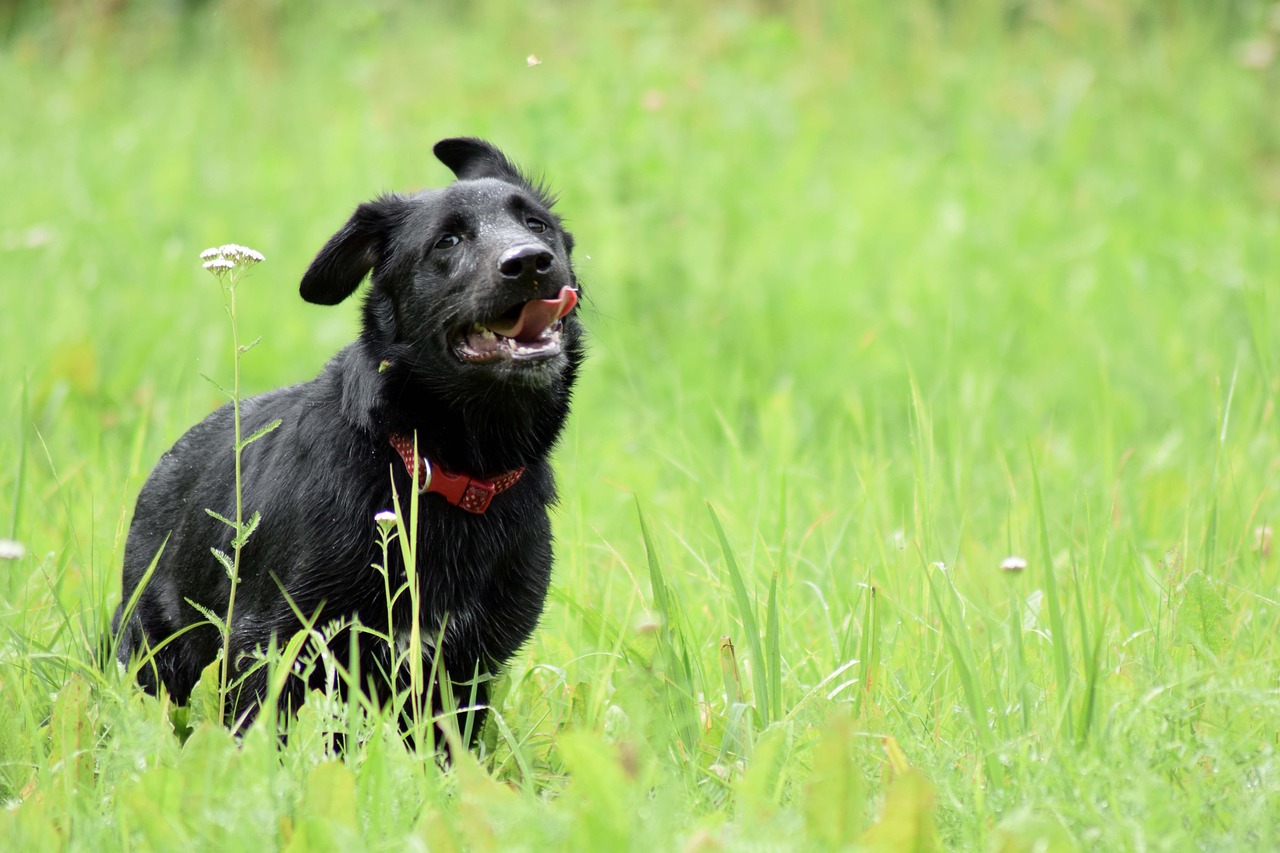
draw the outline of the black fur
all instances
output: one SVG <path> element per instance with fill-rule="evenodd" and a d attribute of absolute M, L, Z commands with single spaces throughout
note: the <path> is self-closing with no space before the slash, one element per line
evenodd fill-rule
<path fill-rule="evenodd" d="M 417 433 L 421 452 L 447 470 L 488 478 L 524 465 L 525 474 L 512 488 L 495 496 L 486 514 L 474 515 L 433 494 L 422 494 L 417 532 L 422 636 L 430 643 L 445 625 L 440 657 L 458 697 L 485 702 L 483 677 L 473 694 L 474 677 L 494 672 L 528 639 L 542 611 L 553 556 L 548 508 L 556 499 L 549 456 L 569 412 L 570 392 L 583 354 L 577 310 L 562 319 L 561 354 L 535 362 L 467 363 L 453 351 L 460 329 L 507 314 L 530 299 L 556 297 L 564 286 L 578 287 L 571 263 L 572 239 L 550 208 L 554 199 L 523 176 L 498 149 L 478 139 L 449 139 L 436 144 L 435 153 L 459 178 L 444 189 L 388 195 L 362 205 L 319 252 L 300 282 L 306 300 L 331 306 L 350 296 L 372 270 L 361 337 L 331 359 L 317 379 L 243 401 L 242 430 L 246 436 L 278 417 L 282 426 L 247 447 L 243 455 L 243 515 L 261 512 L 261 523 L 243 550 L 231 629 L 232 673 L 251 671 L 253 651 L 287 641 L 300 626 L 293 607 L 322 624 L 358 617 L 360 624 L 387 631 L 384 579 L 371 567 L 382 560 L 374 514 L 392 507 L 392 479 L 406 514 L 413 481 L 387 439 L 391 432 Z M 159 648 L 138 679 L 150 692 L 162 685 L 176 701 L 185 703 L 203 668 L 215 660 L 222 638 L 189 601 L 225 616 L 230 582 L 210 547 L 231 553 L 231 530 L 205 510 L 234 518 L 233 416 L 228 404 L 189 431 L 161 459 L 139 495 L 124 554 L 123 601 L 128 602 L 167 537 L 158 565 L 125 626 L 123 602 L 114 619 L 121 663 L 156 647 L 181 630 L 196 625 Z M 359 669 L 376 698 L 385 700 L 398 675 L 389 677 L 386 645 L 361 635 Z M 497 272 L 503 253 L 531 243 L 552 256 L 550 269 L 516 279 Z M 226 722 L 240 726 L 254 717 L 267 687 L 260 667 L 245 678 Z M 400 595 L 393 615 L 398 631 L 409 628 L 409 595 Z M 329 643 L 334 655 L 348 667 L 349 634 L 344 631 Z M 404 567 L 393 544 L 390 563 L 392 591 L 405 581 Z M 296 704 L 308 686 L 294 678 L 285 700 Z"/>

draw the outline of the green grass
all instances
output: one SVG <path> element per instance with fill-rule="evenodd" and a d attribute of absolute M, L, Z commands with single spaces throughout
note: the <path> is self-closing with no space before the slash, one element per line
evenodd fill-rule
<path fill-rule="evenodd" d="M 1261 39 L 1280 49 L 1280 25 L 1264 3 L 731 4 L 674 11 L 657 4 L 445 4 L 423 11 L 228 2 L 8 13 L 0 46 L 0 397 L 0 536 L 24 543 L 28 555 L 0 567 L 0 845 L 17 849 L 729 849 L 752 848 L 1227 850 L 1280 847 L 1280 559 L 1257 531 L 1280 526 L 1280 67 L 1242 64 L 1242 46 Z M 487 136 L 551 181 L 577 239 L 593 350 L 557 460 L 561 488 L 554 587 L 541 628 L 512 666 L 482 753 L 447 770 L 398 744 L 391 724 L 311 701 L 283 749 L 264 725 L 237 742 L 194 709 L 190 736 L 177 736 L 168 707 L 92 661 L 119 589 L 122 542 L 137 491 L 158 455 L 220 400 L 201 372 L 227 383 L 229 334 L 217 285 L 198 265 L 200 249 L 234 240 L 268 256 L 238 292 L 241 337 L 264 340 L 243 358 L 248 393 L 305 380 L 357 332 L 357 306 L 307 306 L 295 289 L 309 259 L 361 199 L 448 180 L 429 146 L 457 132 Z M 325 752 L 330 721 L 356 726 L 366 739 L 338 759 Z M 1010 554 L 1027 559 L 1022 574 L 999 569 Z"/>

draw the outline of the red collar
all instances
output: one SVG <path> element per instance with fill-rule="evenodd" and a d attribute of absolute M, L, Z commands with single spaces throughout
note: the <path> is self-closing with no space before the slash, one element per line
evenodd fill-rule
<path fill-rule="evenodd" d="M 389 441 L 402 459 L 408 471 L 415 472 L 419 492 L 433 492 L 442 496 L 450 503 L 474 514 L 483 514 L 487 509 L 493 497 L 514 485 L 524 473 L 524 467 L 512 470 L 491 479 L 473 478 L 466 475 L 448 472 L 425 457 L 415 454 L 415 438 L 394 432 L 389 437 Z"/>

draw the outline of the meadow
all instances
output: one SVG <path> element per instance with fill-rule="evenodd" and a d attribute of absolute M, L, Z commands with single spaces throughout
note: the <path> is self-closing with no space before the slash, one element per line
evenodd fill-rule
<path fill-rule="evenodd" d="M 0 847 L 13 850 L 804 849 L 1063 851 L 1280 850 L 1280 422 L 1280 6 L 1246 2 L 725 3 L 260 3 L 9 4 L 0 13 L 0 407 L 0 737 Z M 148 696 L 95 654 L 120 595 L 120 558 L 134 499 L 156 458 L 218 404 L 231 367 L 231 336 L 218 287 L 197 258 L 208 245 L 242 242 L 267 256 L 239 291 L 246 393 L 307 380 L 357 332 L 358 305 L 305 305 L 296 284 L 311 257 L 362 199 L 449 181 L 430 145 L 458 133 L 488 137 L 560 192 L 559 210 L 575 233 L 592 352 L 558 451 L 557 570 L 541 627 L 507 672 L 479 750 L 443 768 L 429 751 L 404 748 L 391 721 L 313 696 L 282 747 L 264 725 L 236 740 L 205 713 Z M 357 733 L 341 756 L 329 750 L 334 725 Z"/>

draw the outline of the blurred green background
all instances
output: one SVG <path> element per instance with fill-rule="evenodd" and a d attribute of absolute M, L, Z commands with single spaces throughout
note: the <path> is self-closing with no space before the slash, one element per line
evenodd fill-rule
<path fill-rule="evenodd" d="M 163 847 L 246 827 L 246 839 L 320 845 L 298 827 L 325 825 L 324 786 L 398 778 L 360 752 L 315 782 L 324 750 L 299 738 L 281 768 L 232 771 L 163 829 L 142 830 L 125 791 L 177 787 L 232 752 L 192 758 L 149 703 L 111 675 L 92 675 L 90 648 L 119 596 L 119 557 L 134 497 L 158 455 L 222 400 L 208 381 L 230 375 L 230 336 L 217 287 L 196 258 L 205 246 L 241 242 L 267 255 L 240 292 L 241 336 L 263 339 L 243 362 L 250 393 L 307 380 L 357 332 L 358 306 L 308 306 L 295 289 L 308 260 L 362 199 L 450 180 L 429 149 L 445 135 L 485 136 L 557 190 L 576 243 L 592 349 L 561 450 L 556 581 L 543 626 L 514 667 L 502 715 L 515 734 L 459 780 L 421 761 L 403 811 L 379 819 L 384 800 L 362 793 L 350 843 L 392 849 L 448 825 L 470 846 L 863 846 L 902 849 L 906 837 L 959 849 L 1263 849 L 1277 845 L 1280 581 L 1269 538 L 1279 509 L 1280 5 L 1253 2 L 551 3 L 208 2 L 0 4 L 0 395 L 0 535 L 25 545 L 26 557 L 0 563 L 0 694 L 15 711 L 0 727 L 0 820 L 38 840 Z M 93 797 L 69 793 L 52 699 L 76 672 L 93 687 L 62 719 L 85 720 Z M 744 575 L 751 607 L 737 598 L 707 503 L 713 504 Z M 263 783 L 257 811 L 226 798 Z M 655 600 L 650 555 L 673 603 Z M 1029 560 L 1020 576 L 998 569 L 1010 554 Z M 654 539 L 646 552 L 637 505 Z"/>

